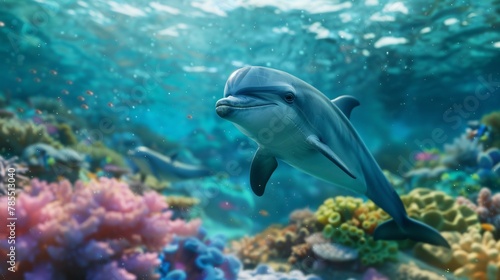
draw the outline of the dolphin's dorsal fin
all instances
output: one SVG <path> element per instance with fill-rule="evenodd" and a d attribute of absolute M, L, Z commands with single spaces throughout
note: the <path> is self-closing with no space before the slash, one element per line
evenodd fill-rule
<path fill-rule="evenodd" d="M 355 97 L 347 95 L 343 95 L 336 98 L 330 101 L 334 104 L 341 110 L 348 119 L 350 118 L 350 115 L 353 108 L 360 105 L 360 103 Z"/>
<path fill-rule="evenodd" d="M 307 142 L 312 145 L 320 152 L 341 169 L 348 175 L 354 179 L 356 179 L 355 175 L 353 173 L 347 166 L 327 145 L 320 141 L 320 140 L 317 135 L 312 135 L 308 137 L 307 138 Z"/>
<path fill-rule="evenodd" d="M 276 168 L 278 164 L 276 158 L 268 153 L 263 149 L 259 147 L 255 154 L 251 165 L 250 176 L 250 184 L 253 191 L 257 196 L 262 196 L 264 193 L 266 185 L 269 179 Z"/>

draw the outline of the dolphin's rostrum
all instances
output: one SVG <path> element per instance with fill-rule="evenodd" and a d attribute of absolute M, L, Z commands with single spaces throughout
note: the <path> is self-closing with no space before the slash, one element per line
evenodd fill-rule
<path fill-rule="evenodd" d="M 374 238 L 390 240 L 410 239 L 435 245 L 450 247 L 446 240 L 434 229 L 425 224 L 408 217 L 402 201 L 383 174 L 379 166 L 349 121 L 350 113 L 360 103 L 352 96 L 342 96 L 330 101 L 327 97 L 318 90 L 302 80 L 282 71 L 263 67 L 250 66 L 239 69 L 232 73 L 225 86 L 224 97 L 216 102 L 216 111 L 219 116 L 232 122 L 241 131 L 260 145 L 251 164 L 250 183 L 255 195 L 262 196 L 268 181 L 278 164 L 277 158 L 305 172 L 338 186 L 350 189 L 365 195 L 394 218 L 381 224 L 374 230 Z"/>

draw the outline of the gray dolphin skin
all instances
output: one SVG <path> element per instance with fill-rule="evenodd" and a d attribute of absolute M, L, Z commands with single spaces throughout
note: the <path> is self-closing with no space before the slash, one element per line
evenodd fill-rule
<path fill-rule="evenodd" d="M 144 146 L 140 146 L 130 151 L 128 155 L 139 170 L 139 172 L 145 175 L 152 175 L 159 179 L 174 182 L 210 176 L 212 172 L 204 167 L 197 166 L 184 163 L 175 160 L 175 157 L 170 157 L 163 155 Z"/>
<path fill-rule="evenodd" d="M 262 196 L 268 181 L 278 164 L 277 159 L 318 178 L 338 186 L 352 190 L 365 195 L 394 219 L 381 223 L 375 230 L 373 236 L 377 240 L 394 240 L 409 239 L 450 248 L 448 242 L 432 227 L 408 217 L 402 201 L 381 171 L 379 166 L 349 120 L 351 110 L 360 104 L 353 96 L 343 96 L 330 100 L 318 90 L 304 81 L 285 72 L 263 67 L 252 66 L 239 69 L 231 74 L 225 86 L 224 97 L 216 102 L 216 111 L 219 116 L 230 121 L 243 133 L 258 143 L 259 147 L 253 159 L 250 172 L 250 185 L 256 196 Z"/>

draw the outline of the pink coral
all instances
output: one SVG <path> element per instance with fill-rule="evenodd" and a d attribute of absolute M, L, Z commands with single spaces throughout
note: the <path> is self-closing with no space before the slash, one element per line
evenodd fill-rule
<path fill-rule="evenodd" d="M 146 193 L 142 196 L 133 193 L 127 184 L 114 179 L 102 178 L 87 184 L 80 182 L 75 183 L 74 187 L 67 181 L 49 184 L 34 179 L 28 188 L 17 197 L 15 212 L 17 218 L 16 231 L 16 256 L 18 275 L 49 275 L 53 279 L 63 276 L 68 278 L 88 276 L 93 279 L 106 278 L 99 274 L 119 275 L 118 279 L 155 279 L 154 269 L 159 263 L 157 252 L 173 240 L 174 235 L 190 236 L 197 233 L 200 221 L 196 220 L 187 223 L 182 220 L 172 220 L 173 213 L 168 210 L 168 206 L 163 198 L 155 192 Z M 0 243 L 1 261 L 5 263 L 6 252 L 10 245 L 7 242 L 8 233 L 3 228 L 0 232 Z M 6 207 L 0 210 L 0 219 L 6 221 L 8 215 Z M 0 197 L 1 205 L 7 205 L 7 197 Z"/>
<path fill-rule="evenodd" d="M 477 204 L 475 204 L 469 200 L 465 198 L 461 197 L 457 198 L 457 202 L 462 205 L 465 205 L 475 211 L 478 215 L 480 222 L 493 224 L 497 229 L 500 229 L 500 193 L 493 194 L 489 188 L 482 188 L 479 193 L 477 199 Z"/>

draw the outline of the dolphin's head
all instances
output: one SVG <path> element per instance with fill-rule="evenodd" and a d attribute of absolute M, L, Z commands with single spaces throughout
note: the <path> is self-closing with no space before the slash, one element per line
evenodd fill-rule
<path fill-rule="evenodd" d="M 285 122 L 289 123 L 297 115 L 294 103 L 301 99 L 301 92 L 297 91 L 295 85 L 298 79 L 287 73 L 277 70 L 263 67 L 252 66 L 239 69 L 232 73 L 226 83 L 224 93 L 224 97 L 216 102 L 216 111 L 219 116 L 233 122 L 243 133 L 260 143 L 257 139 L 267 132 L 280 132 L 287 133 L 285 130 L 287 126 L 282 124 Z M 276 129 L 276 127 L 281 127 L 284 129 Z M 272 136 L 278 136 L 276 133 Z"/>

